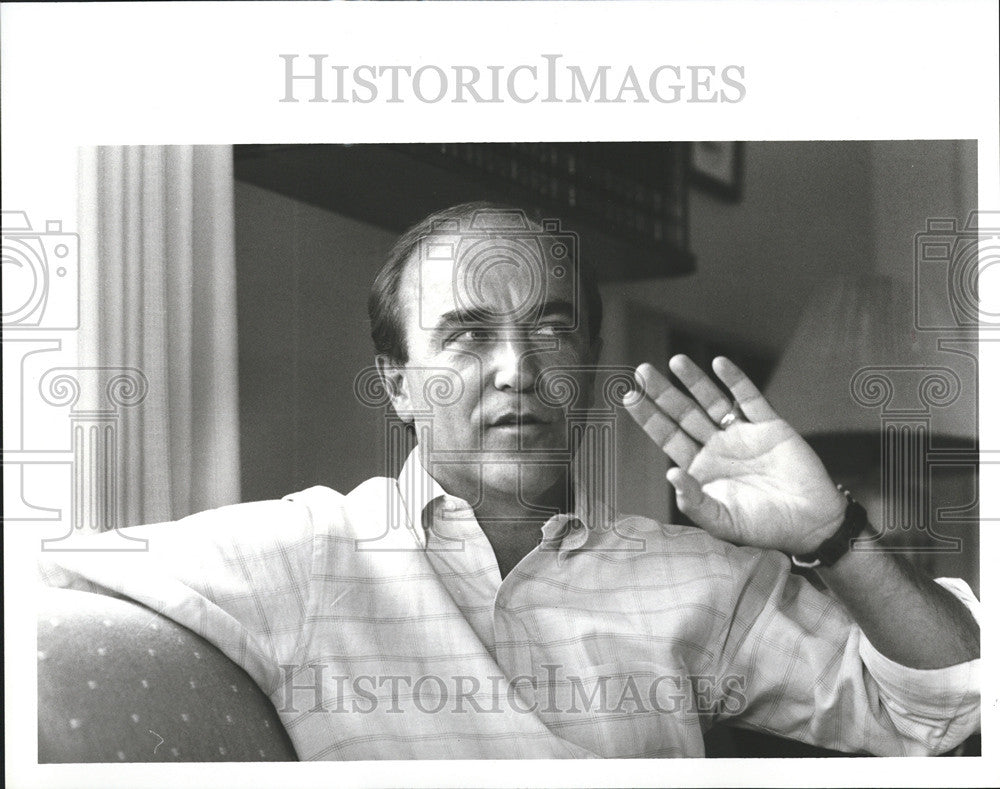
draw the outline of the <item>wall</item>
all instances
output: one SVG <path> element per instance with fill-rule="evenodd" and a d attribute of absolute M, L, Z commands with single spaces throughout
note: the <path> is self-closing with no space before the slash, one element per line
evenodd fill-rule
<path fill-rule="evenodd" d="M 676 323 L 779 354 L 793 333 L 809 296 L 829 276 L 873 273 L 892 274 L 908 287 L 913 265 L 913 235 L 923 229 L 929 217 L 965 217 L 975 206 L 976 149 L 974 141 L 901 141 L 757 142 L 747 143 L 743 199 L 731 204 L 695 189 L 690 196 L 691 246 L 697 260 L 697 271 L 688 277 L 618 284 L 604 288 L 604 296 L 627 313 L 637 303 L 668 316 Z"/>
<path fill-rule="evenodd" d="M 243 496 L 245 500 L 279 497 L 315 484 L 324 484 L 346 492 L 368 477 L 382 474 L 382 416 L 359 403 L 353 394 L 353 376 L 372 363 L 366 305 L 370 282 L 395 235 L 238 181 L 235 192 L 238 284 L 240 398 Z"/>
<path fill-rule="evenodd" d="M 912 270 L 914 234 L 925 229 L 927 220 L 933 218 L 956 218 L 961 230 L 970 211 L 976 209 L 977 181 L 977 154 L 975 141 L 931 141 L 911 140 L 872 144 L 872 173 L 875 269 L 877 273 L 889 275 L 909 281 Z"/>
<path fill-rule="evenodd" d="M 746 145 L 743 200 L 733 204 L 693 189 L 690 198 L 691 245 L 697 261 L 695 274 L 683 278 L 620 284 L 605 289 L 607 296 L 627 309 L 630 301 L 669 315 L 676 322 L 727 339 L 745 342 L 777 354 L 793 332 L 802 305 L 815 283 L 832 272 L 857 272 L 871 265 L 873 254 L 871 203 L 871 143 L 860 141 L 822 143 L 796 142 L 753 142 Z"/>

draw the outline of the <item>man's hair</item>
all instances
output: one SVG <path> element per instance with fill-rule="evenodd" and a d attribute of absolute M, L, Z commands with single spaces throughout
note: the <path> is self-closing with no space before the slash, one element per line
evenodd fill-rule
<path fill-rule="evenodd" d="M 422 239 L 442 232 L 441 225 L 456 224 L 459 232 L 471 230 L 473 218 L 481 212 L 499 212 L 522 211 L 534 225 L 541 229 L 540 212 L 487 201 L 460 204 L 435 212 L 406 230 L 388 253 L 386 260 L 373 281 L 368 303 L 371 332 L 376 354 L 400 364 L 408 361 L 404 325 L 403 306 L 400 300 L 401 283 L 408 262 L 418 248 Z M 603 313 L 602 301 L 593 272 L 580 259 L 579 274 L 590 342 L 592 346 L 599 339 Z"/>

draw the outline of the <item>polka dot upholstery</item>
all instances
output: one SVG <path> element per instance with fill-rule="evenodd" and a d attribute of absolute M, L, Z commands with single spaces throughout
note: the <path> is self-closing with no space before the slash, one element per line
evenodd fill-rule
<path fill-rule="evenodd" d="M 249 676 L 212 645 L 183 627 L 142 606 L 123 599 L 79 591 L 55 589 L 45 591 L 38 627 L 38 763 L 197 761 L 295 761 L 295 751 L 271 703 Z"/>

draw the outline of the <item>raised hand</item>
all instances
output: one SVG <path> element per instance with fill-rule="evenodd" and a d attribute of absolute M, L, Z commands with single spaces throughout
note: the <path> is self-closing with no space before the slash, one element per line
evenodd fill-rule
<path fill-rule="evenodd" d="M 732 394 L 742 416 L 724 429 L 719 424 L 734 404 L 688 356 L 674 356 L 669 367 L 688 390 L 691 396 L 674 386 L 650 364 L 642 364 L 636 373 L 645 393 L 625 401 L 629 414 L 676 465 L 667 472 L 667 479 L 676 489 L 679 509 L 713 536 L 741 545 L 763 546 L 801 555 L 813 551 L 840 526 L 846 504 L 815 453 L 795 430 L 777 415 L 748 377 L 730 361 L 719 356 L 713 363 L 715 373 Z"/>

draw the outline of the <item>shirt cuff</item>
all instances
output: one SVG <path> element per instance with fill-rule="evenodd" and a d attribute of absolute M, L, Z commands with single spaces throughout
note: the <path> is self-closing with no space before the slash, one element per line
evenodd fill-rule
<path fill-rule="evenodd" d="M 900 664 L 881 654 L 861 631 L 859 649 L 861 659 L 880 687 L 883 704 L 892 712 L 900 731 L 927 744 L 934 751 L 948 750 L 976 731 L 979 725 L 980 688 L 978 659 L 938 669 L 917 669 Z M 980 604 L 966 582 L 960 579 L 942 578 L 935 581 L 953 594 L 969 609 L 978 623 L 980 619 Z"/>

